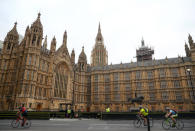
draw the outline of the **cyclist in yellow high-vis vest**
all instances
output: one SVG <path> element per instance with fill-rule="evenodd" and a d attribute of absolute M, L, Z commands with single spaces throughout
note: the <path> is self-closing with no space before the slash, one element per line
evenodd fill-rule
<path fill-rule="evenodd" d="M 149 112 L 150 111 L 146 108 L 141 106 L 139 106 L 139 111 L 140 109 L 139 114 L 144 120 L 144 124 L 146 127 L 147 123 L 147 119 Z"/>
<path fill-rule="evenodd" d="M 110 107 L 106 108 L 106 112 L 110 112 L 110 108 L 108 108 Z"/>

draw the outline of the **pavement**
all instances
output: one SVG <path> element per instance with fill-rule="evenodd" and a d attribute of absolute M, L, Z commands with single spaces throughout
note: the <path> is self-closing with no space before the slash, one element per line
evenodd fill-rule
<path fill-rule="evenodd" d="M 12 128 L 10 124 L 12 120 L 0 120 L 0 130 L 5 131 L 52 131 L 146 131 L 148 130 L 147 127 L 143 127 L 143 126 L 139 128 L 135 128 L 133 125 L 133 120 L 109 120 L 89 119 L 51 119 L 49 120 L 31 120 L 31 127 L 29 128 L 24 128 L 20 127 L 16 128 Z M 195 131 L 195 119 L 190 119 L 188 120 L 183 120 L 184 124 L 184 128 L 183 131 Z M 154 120 L 153 127 L 151 127 L 150 131 L 165 131 L 162 127 L 162 120 Z M 175 128 L 171 128 L 170 131 L 177 131 L 177 129 Z"/>

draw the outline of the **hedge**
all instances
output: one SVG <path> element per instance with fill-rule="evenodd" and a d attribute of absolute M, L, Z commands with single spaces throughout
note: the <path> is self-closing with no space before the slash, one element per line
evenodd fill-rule
<path fill-rule="evenodd" d="M 77 116 L 81 118 L 96 118 L 106 120 L 112 120 L 116 119 L 120 120 L 127 120 L 134 119 L 137 113 L 135 112 L 108 112 L 110 113 L 102 112 L 76 112 L 74 113 L 78 115 L 74 115 Z M 64 115 L 67 113 L 63 112 L 30 112 L 29 110 L 28 115 L 28 119 L 42 119 L 49 120 L 51 118 L 63 118 L 67 117 Z M 16 117 L 16 112 L 12 111 L 7 111 L 3 112 L 4 111 L 0 112 L 0 119 L 15 119 Z M 185 119 L 195 119 L 195 112 L 179 112 L 179 118 Z M 161 112 L 151 112 L 150 115 L 152 118 L 157 119 L 162 119 L 164 117 L 165 113 Z"/>

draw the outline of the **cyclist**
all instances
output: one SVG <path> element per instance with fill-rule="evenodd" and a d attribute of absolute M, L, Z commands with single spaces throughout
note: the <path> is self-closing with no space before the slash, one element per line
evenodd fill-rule
<path fill-rule="evenodd" d="M 169 118 L 169 116 L 172 120 L 173 121 L 173 125 L 171 126 L 175 127 L 176 123 L 176 122 L 175 118 L 178 116 L 177 112 L 173 109 L 168 108 L 170 107 L 166 107 L 166 112 L 167 112 L 165 116 L 167 118 Z"/>
<path fill-rule="evenodd" d="M 142 117 L 140 118 L 144 119 L 144 126 L 148 125 L 147 124 L 147 122 L 148 118 L 147 120 L 149 112 L 147 108 L 143 107 L 140 105 L 139 108 L 139 113 L 138 114 Z"/>
<path fill-rule="evenodd" d="M 22 125 L 23 127 L 25 123 L 27 119 L 26 120 L 27 115 L 27 111 L 25 107 L 23 106 L 21 107 L 19 107 L 19 111 L 17 113 L 19 118 L 23 120 Z"/>

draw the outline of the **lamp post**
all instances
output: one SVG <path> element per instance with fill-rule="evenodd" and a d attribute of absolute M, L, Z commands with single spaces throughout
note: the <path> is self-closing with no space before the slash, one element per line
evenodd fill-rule
<path fill-rule="evenodd" d="M 75 78 L 76 72 L 76 66 L 74 64 L 73 69 L 73 74 L 74 72 L 73 76 L 74 74 L 73 79 L 73 88 L 72 101 L 72 106 L 75 107 L 75 80 L 76 76 Z"/>
<path fill-rule="evenodd" d="M 192 91 L 192 96 L 194 102 L 195 97 L 194 93 L 193 84 L 191 76 L 191 70 L 192 69 L 188 68 L 186 70 L 188 73 L 189 78 L 190 82 L 190 84 Z M 190 93 L 190 95 L 191 95 L 191 94 Z"/>
<path fill-rule="evenodd" d="M 144 99 L 144 97 L 143 96 L 137 97 L 137 94 L 135 92 L 135 98 L 130 98 L 127 100 L 132 102 L 130 103 L 135 103 L 142 104 Z M 150 131 L 150 124 L 149 117 L 147 117 L 147 130 Z"/>

